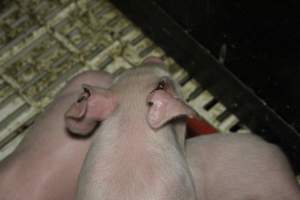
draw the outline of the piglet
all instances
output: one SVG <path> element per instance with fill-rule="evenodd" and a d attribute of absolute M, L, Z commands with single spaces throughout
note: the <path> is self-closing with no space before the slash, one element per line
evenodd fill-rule
<path fill-rule="evenodd" d="M 95 131 L 93 140 L 80 174 L 77 196 L 77 200 L 114 200 L 118 199 L 131 200 L 196 200 L 194 187 L 188 166 L 183 153 L 185 137 L 184 126 L 184 118 L 193 114 L 193 110 L 183 101 L 178 86 L 166 71 L 161 68 L 159 60 L 151 58 L 146 60 L 141 67 L 127 71 L 115 78 L 111 87 L 107 89 L 84 84 L 82 97 L 71 106 L 64 116 L 67 128 L 75 134 L 84 135 L 88 133 L 101 121 L 101 127 Z"/>
<path fill-rule="evenodd" d="M 287 159 L 278 147 L 265 141 L 259 137 L 249 133 L 243 134 L 215 134 L 195 137 L 187 140 L 186 151 L 188 162 L 192 172 L 197 194 L 199 199 L 210 200 L 300 200 L 300 190 Z"/>
<path fill-rule="evenodd" d="M 101 72 L 88 71 L 72 79 L 63 90 L 55 99 L 53 103 L 41 114 L 21 143 L 11 155 L 0 163 L 0 200 L 71 200 L 75 199 L 75 195 L 77 179 L 84 159 L 90 145 L 91 137 L 85 138 L 72 137 L 65 128 L 64 119 L 64 114 L 69 106 L 81 96 L 81 91 L 80 86 L 84 83 L 91 84 L 105 88 L 111 87 L 112 79 L 111 75 Z"/>

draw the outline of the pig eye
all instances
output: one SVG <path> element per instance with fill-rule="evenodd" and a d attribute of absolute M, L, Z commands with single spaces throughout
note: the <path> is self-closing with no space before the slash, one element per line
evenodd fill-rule
<path fill-rule="evenodd" d="M 83 88 L 84 91 L 82 95 L 77 99 L 77 103 L 79 103 L 83 101 L 84 100 L 88 99 L 91 95 L 90 91 L 86 88 Z"/>

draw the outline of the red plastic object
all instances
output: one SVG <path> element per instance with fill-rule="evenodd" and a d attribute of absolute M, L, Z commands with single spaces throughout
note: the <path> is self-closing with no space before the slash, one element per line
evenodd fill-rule
<path fill-rule="evenodd" d="M 187 119 L 187 138 L 194 137 L 198 136 L 203 135 L 213 134 L 218 132 L 218 130 L 211 125 L 206 121 L 205 120 L 198 117 L 190 117 L 188 118 Z"/>

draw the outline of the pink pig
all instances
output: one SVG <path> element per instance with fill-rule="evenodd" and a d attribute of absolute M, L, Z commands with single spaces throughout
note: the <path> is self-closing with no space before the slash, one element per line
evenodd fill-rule
<path fill-rule="evenodd" d="M 93 200 L 100 199 L 105 200 L 128 199 L 132 200 L 136 199 L 141 200 L 153 199 L 158 200 L 196 200 L 194 187 L 188 166 L 183 152 L 185 139 L 185 117 L 194 114 L 193 110 L 183 101 L 179 91 L 179 86 L 170 78 L 170 74 L 155 65 L 161 65 L 149 58 L 144 63 L 142 67 L 128 71 L 115 78 L 112 85 L 109 89 L 87 85 L 83 85 L 84 90 L 81 97 L 70 108 L 65 115 L 66 125 L 71 132 L 82 135 L 88 134 L 101 121 L 101 127 L 95 131 L 93 141 L 89 150 L 80 175 L 78 188 L 77 199 Z"/>
<path fill-rule="evenodd" d="M 186 147 L 186 152 L 189 165 L 191 169 L 198 197 L 199 200 L 262 200 L 300 200 L 300 189 L 295 177 L 286 158 L 278 147 L 265 141 L 259 137 L 249 133 L 245 134 L 216 134 L 196 137 L 187 140 Z"/>
<path fill-rule="evenodd" d="M 64 114 L 66 110 L 78 97 L 81 91 L 81 84 L 86 83 L 96 85 L 100 87 L 108 88 L 113 80 L 109 74 L 102 72 L 88 71 L 72 79 L 55 100 L 37 120 L 29 132 L 13 154 L 0 163 L 0 200 L 71 200 L 75 199 L 75 195 L 77 180 L 83 161 L 90 144 L 91 138 L 75 138 L 70 135 L 65 128 L 64 119 Z"/>
<path fill-rule="evenodd" d="M 299 188 L 287 160 L 278 147 L 274 146 L 251 134 L 233 135 L 222 135 L 218 134 L 198 137 L 185 140 L 185 117 L 195 114 L 191 108 L 184 103 L 180 94 L 178 85 L 171 79 L 169 74 L 163 70 L 156 67 L 162 65 L 162 61 L 156 58 L 150 58 L 143 62 L 145 66 L 135 70 L 131 70 L 114 79 L 110 75 L 103 72 L 86 72 L 73 79 L 35 123 L 24 140 L 13 154 L 0 163 L 0 200 L 71 200 L 75 199 L 77 189 L 77 199 L 186 199 L 213 200 L 217 199 L 232 200 L 254 199 L 258 200 L 279 199 L 295 200 L 300 199 Z M 75 134 L 83 135 L 83 137 L 74 137 L 65 128 L 65 122 L 68 129 Z M 79 185 L 76 185 L 80 171 Z"/>

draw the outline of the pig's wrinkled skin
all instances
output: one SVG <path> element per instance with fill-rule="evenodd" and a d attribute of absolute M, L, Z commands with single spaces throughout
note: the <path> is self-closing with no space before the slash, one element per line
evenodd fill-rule
<path fill-rule="evenodd" d="M 14 153 L 0 163 L 0 200 L 71 200 L 75 199 L 76 188 L 77 180 L 83 160 L 90 145 L 90 139 L 84 139 L 74 138 L 66 131 L 64 121 L 64 114 L 67 108 L 77 99 L 81 92 L 81 85 L 84 83 L 96 85 L 106 88 L 110 86 L 112 79 L 109 74 L 102 72 L 87 71 L 72 79 L 54 101 L 38 119 L 34 124 L 30 131 L 25 137 Z"/>
<path fill-rule="evenodd" d="M 109 90 L 88 86 L 84 86 L 87 92 L 79 102 L 75 102 L 66 114 L 66 124 L 71 131 L 78 134 L 86 134 L 95 125 L 94 121 L 102 121 L 101 127 L 95 131 L 93 140 L 80 174 L 77 198 L 79 200 L 114 200 L 118 199 L 131 200 L 191 200 L 196 199 L 194 185 L 183 153 L 184 135 L 176 135 L 177 131 L 182 128 L 182 121 L 178 117 L 193 113 L 188 106 L 178 98 L 178 87 L 173 81 L 167 82 L 164 89 L 157 90 L 160 81 L 165 77 L 170 81 L 168 73 L 160 68 L 152 66 L 144 66 L 137 69 L 128 71 L 117 77 Z M 172 122 L 168 121 L 175 118 Z"/>
<path fill-rule="evenodd" d="M 197 193 L 199 199 L 208 200 L 296 200 L 300 200 L 300 190 L 290 166 L 286 158 L 277 146 L 266 142 L 257 136 L 250 134 L 229 134 L 225 135 L 219 134 L 201 136 L 187 140 L 186 149 L 188 163 L 191 169 Z"/>

